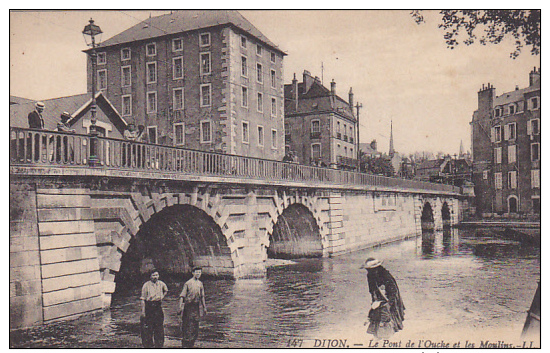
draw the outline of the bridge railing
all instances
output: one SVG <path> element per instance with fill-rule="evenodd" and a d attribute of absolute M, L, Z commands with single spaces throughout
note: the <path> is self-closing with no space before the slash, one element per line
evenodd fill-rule
<path fill-rule="evenodd" d="M 311 182 L 388 187 L 407 189 L 417 189 L 446 192 L 459 192 L 459 188 L 448 185 L 409 180 L 326 168 L 315 167 L 277 161 L 209 152 L 102 137 L 97 137 L 96 142 L 97 167 L 104 168 L 126 170 L 172 172 L 203 176 L 219 176 L 241 178 L 249 178 L 280 181 Z M 89 164 L 91 138 L 87 135 L 82 135 L 51 131 L 18 128 L 10 127 L 10 165 L 85 166 Z"/>

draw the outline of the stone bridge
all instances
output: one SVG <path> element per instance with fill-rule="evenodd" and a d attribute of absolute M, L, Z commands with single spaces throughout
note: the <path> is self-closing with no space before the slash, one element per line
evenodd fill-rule
<path fill-rule="evenodd" d="M 109 307 L 112 295 L 125 276 L 125 268 L 136 266 L 142 270 L 154 266 L 166 272 L 180 273 L 188 271 L 191 266 L 200 265 L 206 274 L 229 276 L 238 279 L 265 276 L 267 257 L 334 256 L 421 234 L 423 227 L 440 229 L 446 224 L 457 224 L 466 203 L 457 187 L 258 159 L 103 138 L 12 128 L 10 146 L 10 328 L 24 327 L 72 317 Z M 90 146 L 95 146 L 97 158 L 90 158 Z"/>

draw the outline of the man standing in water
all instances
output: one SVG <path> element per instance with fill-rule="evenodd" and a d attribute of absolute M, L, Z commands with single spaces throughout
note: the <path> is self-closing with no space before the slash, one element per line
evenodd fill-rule
<path fill-rule="evenodd" d="M 142 334 L 142 343 L 145 348 L 162 348 L 164 344 L 164 317 L 161 303 L 163 299 L 168 291 L 168 289 L 165 283 L 159 280 L 159 273 L 156 269 L 152 269 L 150 276 L 150 280 L 145 283 L 142 288 L 141 298 L 141 315 L 140 319 Z"/>
<path fill-rule="evenodd" d="M 207 314 L 205 302 L 204 288 L 202 283 L 199 279 L 202 273 L 202 269 L 199 267 L 194 267 L 192 271 L 193 277 L 184 284 L 180 297 L 178 314 L 182 314 L 182 347 L 187 348 L 193 348 L 195 342 L 198 337 L 200 317 Z"/>

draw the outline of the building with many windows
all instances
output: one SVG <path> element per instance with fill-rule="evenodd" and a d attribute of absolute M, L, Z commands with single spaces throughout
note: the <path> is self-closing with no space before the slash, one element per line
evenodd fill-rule
<path fill-rule="evenodd" d="M 518 213 L 525 214 L 540 213 L 540 160 L 541 156 L 540 141 L 540 108 L 541 102 L 540 69 L 534 68 L 529 75 L 529 86 L 522 89 L 516 86 L 516 90 L 496 96 L 494 87 L 489 84 L 478 91 L 478 108 L 474 113 L 471 123 L 472 145 L 476 207 L 478 213 Z"/>
<path fill-rule="evenodd" d="M 284 154 L 283 75 L 283 59 L 286 54 L 267 38 L 237 11 L 192 10 L 174 12 L 166 15 L 150 18 L 116 35 L 100 44 L 97 50 L 97 87 L 113 104 L 126 121 L 145 126 L 146 142 L 186 147 L 194 149 L 281 160 Z M 88 59 L 88 90 L 91 91 L 92 67 Z"/>
<path fill-rule="evenodd" d="M 303 82 L 298 82 L 295 75 L 291 84 L 286 84 L 284 88 L 285 96 L 285 150 L 297 157 L 297 162 L 310 165 L 329 166 L 344 169 L 354 169 L 358 168 L 357 157 L 358 146 L 357 135 L 357 120 L 353 111 L 353 91 L 349 90 L 349 101 L 345 101 L 336 94 L 336 83 L 332 80 L 330 90 L 324 87 L 320 79 L 312 76 L 309 71 L 303 71 Z"/>

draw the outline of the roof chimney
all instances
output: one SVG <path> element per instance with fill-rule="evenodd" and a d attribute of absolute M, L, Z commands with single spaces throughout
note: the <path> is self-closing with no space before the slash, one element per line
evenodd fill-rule
<path fill-rule="evenodd" d="M 292 82 L 293 97 L 294 99 L 296 113 L 298 110 L 298 82 L 296 78 L 296 74 L 294 72 L 294 76 Z"/>
<path fill-rule="evenodd" d="M 534 67 L 529 76 L 529 85 L 530 87 L 535 86 L 540 86 L 540 78 L 541 74 L 540 69 L 538 69 L 535 67 Z"/>
<path fill-rule="evenodd" d="M 352 88 L 351 86 L 348 94 L 349 97 L 348 101 L 349 105 L 352 110 L 353 113 L 354 101 L 354 94 L 352 90 Z"/>
<path fill-rule="evenodd" d="M 314 78 L 312 77 L 310 72 L 306 70 L 304 70 L 303 75 L 303 85 L 304 83 L 303 91 L 302 93 L 304 94 L 308 92 L 314 82 Z"/>
<path fill-rule="evenodd" d="M 331 95 L 335 96 L 336 94 L 336 84 L 334 80 L 335 79 L 332 79 L 331 84 Z"/>

